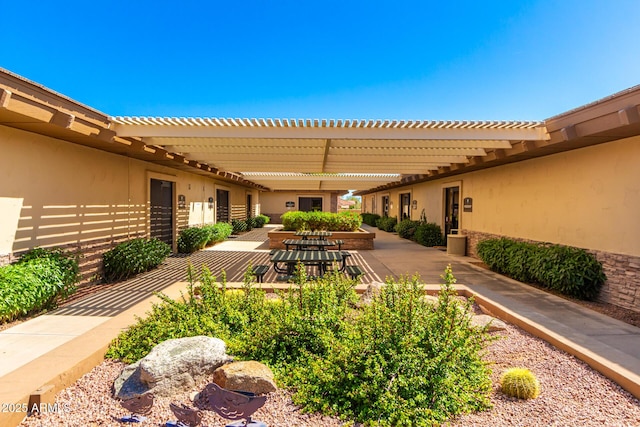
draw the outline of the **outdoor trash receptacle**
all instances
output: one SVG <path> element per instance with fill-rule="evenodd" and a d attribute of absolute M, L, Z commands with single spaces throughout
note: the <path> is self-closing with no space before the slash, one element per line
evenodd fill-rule
<path fill-rule="evenodd" d="M 457 255 L 466 256 L 466 236 L 457 234 L 449 234 L 447 237 L 447 254 L 453 255 Z"/>

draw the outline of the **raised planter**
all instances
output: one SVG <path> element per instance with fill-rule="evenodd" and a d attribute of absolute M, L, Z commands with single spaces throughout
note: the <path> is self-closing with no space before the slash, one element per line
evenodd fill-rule
<path fill-rule="evenodd" d="M 341 249 L 352 250 L 369 250 L 374 249 L 374 243 L 375 233 L 369 232 L 363 229 L 359 229 L 358 231 L 352 232 L 335 231 L 330 238 L 330 240 L 341 240 L 344 242 L 341 247 Z M 285 231 L 281 229 L 277 229 L 268 233 L 270 249 L 285 249 L 285 245 L 281 242 L 286 239 L 296 239 L 295 231 Z"/>

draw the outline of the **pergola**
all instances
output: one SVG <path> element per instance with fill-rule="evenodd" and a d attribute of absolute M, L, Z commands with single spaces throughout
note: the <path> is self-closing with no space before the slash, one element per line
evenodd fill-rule
<path fill-rule="evenodd" d="M 114 117 L 112 129 L 118 137 L 133 138 L 150 147 L 157 147 L 216 171 L 232 173 L 273 191 L 286 190 L 342 191 L 347 189 L 364 190 L 435 176 L 503 157 L 505 151 L 512 151 L 515 146 L 538 146 L 550 139 L 543 122 L 527 121 L 440 121 L 394 120 L 258 119 Z"/>

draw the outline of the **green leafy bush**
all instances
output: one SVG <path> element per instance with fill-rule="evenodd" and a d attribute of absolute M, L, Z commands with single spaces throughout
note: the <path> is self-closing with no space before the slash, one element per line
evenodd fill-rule
<path fill-rule="evenodd" d="M 177 243 L 177 248 L 179 253 L 192 253 L 201 249 L 204 248 L 210 239 L 210 233 L 208 229 L 201 227 L 189 227 L 180 231 Z"/>
<path fill-rule="evenodd" d="M 394 232 L 396 228 L 397 222 L 397 218 L 395 217 L 380 217 L 376 222 L 376 226 L 381 230 L 389 232 Z"/>
<path fill-rule="evenodd" d="M 75 285 L 79 279 L 79 269 L 76 257 L 59 249 L 44 249 L 38 248 L 26 253 L 17 263 L 0 267 L 0 322 L 8 321 L 27 314 L 54 307 L 58 301 L 71 295 L 76 289 Z"/>
<path fill-rule="evenodd" d="M 593 300 L 597 297 L 602 286 L 607 279 L 602 269 L 602 265 L 594 256 L 583 249 L 558 245 L 540 245 L 533 253 L 530 268 L 530 274 L 536 282 L 551 289 L 579 299 Z"/>
<path fill-rule="evenodd" d="M 231 223 L 233 230 L 233 234 L 236 234 L 248 231 L 248 225 L 246 221 L 237 219 L 233 219 L 232 218 Z"/>
<path fill-rule="evenodd" d="M 171 252 L 171 247 L 158 239 L 153 239 L 137 238 L 121 243 L 103 255 L 103 263 L 104 277 L 107 282 L 113 282 L 123 280 L 133 276 L 150 270 L 161 264 Z"/>
<path fill-rule="evenodd" d="M 432 223 L 421 223 L 416 229 L 414 235 L 414 240 L 418 243 L 424 246 L 431 247 L 436 246 L 440 246 L 444 244 L 444 239 L 442 231 L 439 225 Z"/>
<path fill-rule="evenodd" d="M 261 215 L 257 215 L 254 219 L 256 228 L 262 228 L 267 224 L 270 222 L 270 217 L 266 216 L 267 215 L 259 214 Z"/>
<path fill-rule="evenodd" d="M 76 284 L 80 279 L 78 257 L 71 253 L 67 252 L 60 248 L 35 248 L 21 255 L 18 263 L 23 263 L 28 262 L 34 259 L 40 259 L 44 258 L 52 260 L 56 264 L 58 265 L 63 275 L 63 283 L 67 286 Z"/>
<path fill-rule="evenodd" d="M 417 228 L 421 223 L 418 221 L 414 221 L 409 219 L 405 219 L 398 223 L 396 227 L 396 232 L 397 230 L 399 236 L 406 239 L 414 240 L 414 235 Z"/>
<path fill-rule="evenodd" d="M 389 426 L 426 426 L 439 424 L 456 414 L 489 408 L 490 404 L 488 396 L 491 390 L 490 371 L 480 357 L 486 338 L 485 330 L 470 327 L 470 302 L 463 304 L 457 300 L 451 285 L 454 280 L 449 267 L 444 275 L 447 281 L 440 292 L 438 302 L 434 307 L 423 298 L 423 288 L 415 276 L 411 281 L 404 277 L 397 283 L 389 282 L 370 304 L 352 318 L 342 341 L 332 347 L 326 356 L 313 358 L 309 364 L 299 366 L 293 378 L 297 390 L 293 400 L 305 409 L 351 418 L 366 425 Z"/>
<path fill-rule="evenodd" d="M 579 299 L 594 300 L 597 296 L 606 279 L 601 264 L 594 255 L 582 249 L 558 245 L 554 245 L 519 242 L 505 238 L 489 239 L 479 242 L 476 249 L 478 256 L 491 269 L 520 281 L 536 283 L 542 286 Z"/>
<path fill-rule="evenodd" d="M 506 238 L 500 238 L 498 239 L 487 239 L 479 242 L 476 247 L 476 251 L 481 260 L 492 270 L 503 274 L 506 272 L 508 260 L 507 259 L 507 255 L 508 249 L 516 242 Z"/>
<path fill-rule="evenodd" d="M 226 222 L 218 222 L 220 223 L 206 225 L 201 228 L 206 230 L 208 234 L 208 239 L 206 245 L 210 245 L 216 243 L 221 242 L 225 240 L 232 234 L 233 230 L 232 225 Z"/>
<path fill-rule="evenodd" d="M 358 309 L 354 287 L 356 282 L 338 273 L 309 282 L 299 266 L 294 285 L 274 298 L 267 298 L 263 291 L 255 287 L 251 268 L 246 272 L 243 290 L 227 290 L 224 274 L 219 284 L 204 266 L 198 278 L 190 267 L 188 295 L 176 301 L 160 294 L 162 302 L 153 306 L 147 318 L 138 321 L 111 343 L 107 356 L 132 363 L 144 356 L 156 345 L 166 339 L 198 335 L 214 336 L 225 340 L 230 353 L 239 359 L 258 360 L 270 365 L 279 383 L 295 388 L 295 402 L 306 410 L 333 414 L 369 425 L 390 426 L 435 425 L 456 414 L 488 408 L 491 385 L 488 368 L 481 358 L 483 344 L 489 339 L 485 329 L 470 326 L 470 302 L 463 303 L 458 300 L 452 286 L 455 281 L 449 267 L 445 272 L 445 280 L 437 304 L 431 305 L 423 298 L 423 286 L 417 277 L 388 283 L 370 305 Z"/>
<path fill-rule="evenodd" d="M 281 217 L 284 230 L 316 230 L 339 231 L 356 231 L 362 225 L 362 217 L 356 212 L 345 211 L 337 213 L 315 211 L 311 212 L 291 211 L 284 213 Z"/>
<path fill-rule="evenodd" d="M 361 215 L 362 219 L 362 222 L 370 226 L 375 227 L 378 219 L 380 218 L 380 215 L 376 214 L 366 213 L 362 213 Z"/>

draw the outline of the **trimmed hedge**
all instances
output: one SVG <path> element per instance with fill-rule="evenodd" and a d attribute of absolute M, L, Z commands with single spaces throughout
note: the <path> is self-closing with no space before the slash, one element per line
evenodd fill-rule
<path fill-rule="evenodd" d="M 183 253 L 191 253 L 204 248 L 209 241 L 210 237 L 210 233 L 207 229 L 199 227 L 189 227 L 181 230 L 177 242 L 178 252 Z"/>
<path fill-rule="evenodd" d="M 150 239 L 140 238 L 136 238 L 122 243 L 104 254 L 103 258 L 104 272 L 104 277 L 107 282 L 112 282 L 124 280 L 137 274 L 145 272 L 154 268 L 161 264 L 164 260 L 171 252 L 170 246 L 163 242 L 154 238 Z"/>
<path fill-rule="evenodd" d="M 233 234 L 237 234 L 243 232 L 251 230 L 251 228 L 249 228 L 250 223 L 249 225 L 245 220 L 233 219 L 232 218 L 231 223 L 233 231 Z"/>
<path fill-rule="evenodd" d="M 441 227 L 434 223 L 422 223 L 415 229 L 414 240 L 418 243 L 426 247 L 440 246 L 445 244 L 445 242 Z"/>
<path fill-rule="evenodd" d="M 397 218 L 395 217 L 380 217 L 376 222 L 376 226 L 381 230 L 389 232 L 394 232 L 396 229 L 397 222 Z"/>
<path fill-rule="evenodd" d="M 75 284 L 79 279 L 79 271 L 78 262 L 76 257 L 59 249 L 44 249 L 38 248 L 28 252 L 16 263 L 0 267 L 0 321 L 5 322 L 30 313 L 53 307 L 59 299 L 67 297 L 77 290 Z"/>
<path fill-rule="evenodd" d="M 590 253 L 583 249 L 559 245 L 521 242 L 505 238 L 489 239 L 479 242 L 476 249 L 478 256 L 492 270 L 524 282 L 536 283 L 544 287 L 578 299 L 591 300 L 595 299 L 606 279 L 601 263 Z"/>
<path fill-rule="evenodd" d="M 281 216 L 284 230 L 288 231 L 309 230 L 344 231 L 350 232 L 358 230 L 362 223 L 362 219 L 359 213 L 355 212 L 345 211 L 337 213 L 325 212 L 316 212 L 289 211 Z"/>
<path fill-rule="evenodd" d="M 232 234 L 233 230 L 232 225 L 226 222 L 219 222 L 221 223 L 212 224 L 201 227 L 208 232 L 208 239 L 205 245 L 211 245 L 215 243 L 221 242 L 225 240 Z"/>
<path fill-rule="evenodd" d="M 367 213 L 363 213 L 361 214 L 362 220 L 362 222 L 370 226 L 375 227 L 377 221 L 381 216 L 377 214 Z"/>
<path fill-rule="evenodd" d="M 416 230 L 421 223 L 420 221 L 416 221 L 408 219 L 405 219 L 398 223 L 396 227 L 396 232 L 397 230 L 399 236 L 406 239 L 414 240 L 414 235 Z"/>

